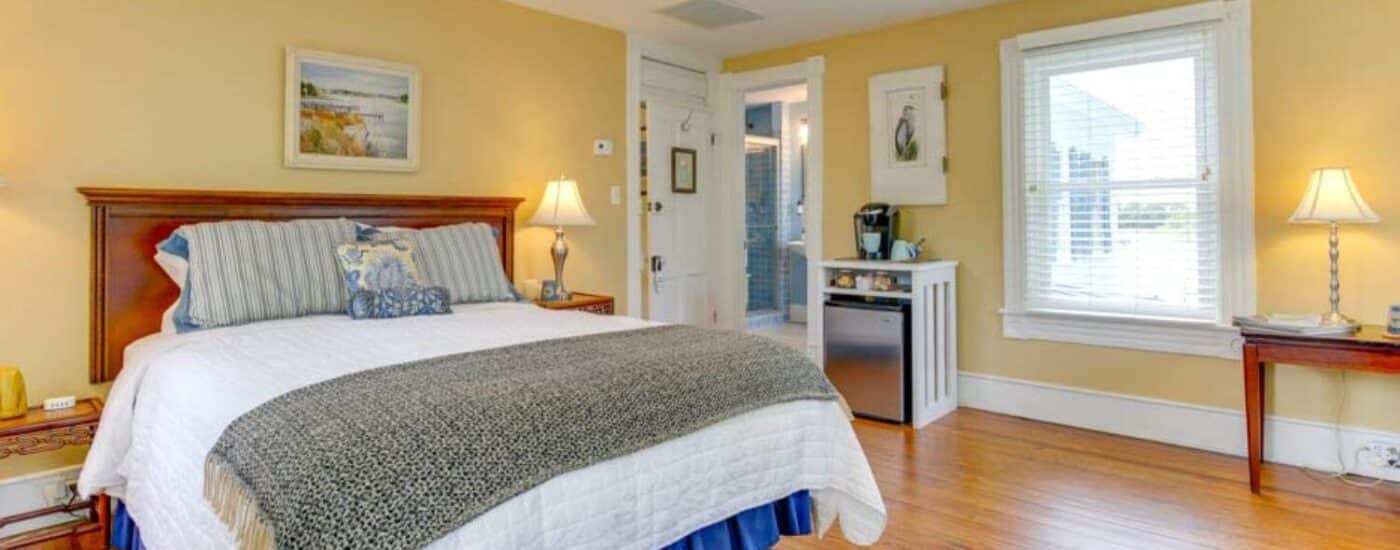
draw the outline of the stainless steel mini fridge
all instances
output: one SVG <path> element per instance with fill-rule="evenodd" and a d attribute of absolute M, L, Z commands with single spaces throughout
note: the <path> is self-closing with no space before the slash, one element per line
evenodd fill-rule
<path fill-rule="evenodd" d="M 909 303 L 874 303 L 832 299 L 824 304 L 824 329 L 825 373 L 856 415 L 903 423 L 910 421 L 909 376 Z"/>

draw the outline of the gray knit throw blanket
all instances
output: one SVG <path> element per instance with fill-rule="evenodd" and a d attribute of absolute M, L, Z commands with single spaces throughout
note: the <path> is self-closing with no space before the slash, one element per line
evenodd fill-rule
<path fill-rule="evenodd" d="M 245 548 L 419 548 L 441 537 L 487 511 L 553 477 L 665 442 L 749 411 L 794 400 L 834 400 L 838 396 L 822 372 L 801 353 L 761 337 L 682 326 L 666 326 L 554 340 L 453 355 L 363 371 L 304 387 L 270 400 L 236 419 L 225 431 L 206 459 L 204 495 Z"/>

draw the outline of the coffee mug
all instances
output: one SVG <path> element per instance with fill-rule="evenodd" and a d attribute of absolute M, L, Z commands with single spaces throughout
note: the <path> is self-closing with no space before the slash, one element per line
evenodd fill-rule
<path fill-rule="evenodd" d="M 918 255 L 912 244 L 907 241 L 901 240 L 896 240 L 892 245 L 890 259 L 896 261 L 912 260 Z"/>
<path fill-rule="evenodd" d="M 881 233 L 872 232 L 862 233 L 861 246 L 862 250 L 866 258 L 871 259 L 878 258 L 881 251 L 881 247 L 883 236 Z"/>

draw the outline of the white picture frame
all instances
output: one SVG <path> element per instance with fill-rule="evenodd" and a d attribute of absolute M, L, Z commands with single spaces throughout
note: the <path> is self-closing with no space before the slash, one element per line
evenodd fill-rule
<path fill-rule="evenodd" d="M 376 171 L 414 171 L 419 168 L 421 143 L 421 73 L 416 66 L 333 53 L 290 47 L 286 49 L 286 68 L 284 126 L 284 165 L 299 168 Z"/>
<path fill-rule="evenodd" d="M 871 76 L 869 80 L 871 200 L 898 205 L 947 205 L 946 152 L 946 118 L 943 94 L 944 70 L 941 65 Z"/>

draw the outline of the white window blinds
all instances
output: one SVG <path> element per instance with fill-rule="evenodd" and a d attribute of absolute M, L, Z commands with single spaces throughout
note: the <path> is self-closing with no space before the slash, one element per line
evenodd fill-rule
<path fill-rule="evenodd" d="M 1191 24 L 1022 51 L 1022 132 L 1024 239 L 1024 299 L 1027 310 L 1100 313 L 1188 320 L 1217 320 L 1221 301 L 1221 225 L 1217 59 L 1219 22 Z"/>

